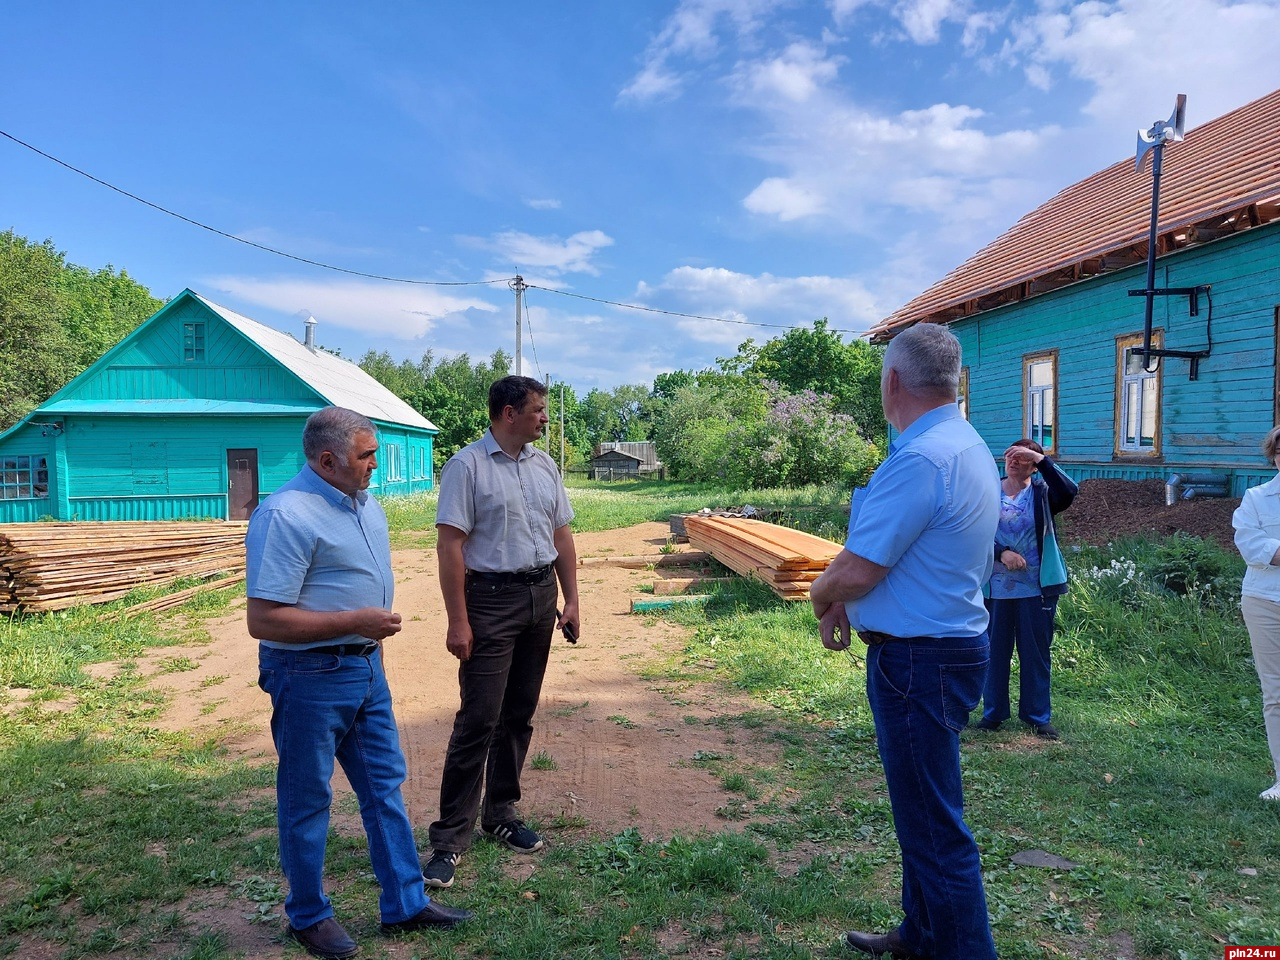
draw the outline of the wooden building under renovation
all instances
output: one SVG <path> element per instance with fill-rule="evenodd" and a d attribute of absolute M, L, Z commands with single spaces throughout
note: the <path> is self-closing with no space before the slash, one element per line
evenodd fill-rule
<path fill-rule="evenodd" d="M 379 496 L 431 490 L 434 425 L 351 362 L 314 346 L 311 322 L 303 342 L 185 290 L 82 373 L 0 437 L 0 522 L 56 520 L 158 520 L 192 518 L 246 519 L 262 498 L 296 474 L 303 464 L 301 429 L 310 413 L 329 405 L 348 407 L 372 419 L 380 433 L 379 465 L 369 489 Z"/>
<path fill-rule="evenodd" d="M 1280 419 L 1280 370 L 1277 366 L 1280 308 L 1280 102 L 1279 91 L 1187 132 L 1185 141 L 1169 143 L 1163 156 L 1154 289 L 1196 291 L 1155 298 L 1150 345 L 1193 356 L 1150 358 L 1139 353 L 1144 341 L 1145 290 L 1152 193 L 1151 159 L 1138 171 L 1131 156 L 1062 191 L 871 330 L 872 340 L 883 343 L 916 322 L 947 323 L 964 347 L 961 407 L 996 455 L 1022 436 L 1038 439 L 1074 479 L 1216 477 L 1233 497 L 1275 473 L 1259 454 L 1259 441 Z"/>

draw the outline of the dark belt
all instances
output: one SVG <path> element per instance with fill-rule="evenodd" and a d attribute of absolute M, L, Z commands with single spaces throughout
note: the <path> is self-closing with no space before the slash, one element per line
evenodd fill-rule
<path fill-rule="evenodd" d="M 895 636 L 876 631 L 867 630 L 857 632 L 858 637 L 868 646 L 881 645 L 890 642 L 898 641 L 904 639 Z"/>
<path fill-rule="evenodd" d="M 915 642 L 919 641 L 932 642 L 965 639 L 961 638 L 935 637 L 931 636 L 901 637 L 876 631 L 857 631 L 858 637 L 868 646 L 880 645 L 892 642 Z"/>
<path fill-rule="evenodd" d="M 524 571 L 514 572 L 497 572 L 466 570 L 467 576 L 488 583 L 499 585 L 522 584 L 537 584 L 543 582 L 552 572 L 553 566 L 550 564 Z"/>
<path fill-rule="evenodd" d="M 379 649 L 380 644 L 374 640 L 361 644 L 341 644 L 308 648 L 301 652 L 323 654 L 339 656 L 352 656 L 369 657 Z"/>

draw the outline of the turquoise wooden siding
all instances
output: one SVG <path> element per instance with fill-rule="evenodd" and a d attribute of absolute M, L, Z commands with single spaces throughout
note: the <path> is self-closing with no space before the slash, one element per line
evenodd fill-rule
<path fill-rule="evenodd" d="M 11 456 L 20 457 L 43 457 L 47 459 L 49 470 L 49 496 L 17 499 L 0 499 L 0 523 L 19 522 L 29 522 L 56 516 L 58 492 L 58 475 L 56 469 L 57 438 L 52 435 L 53 431 L 38 425 L 26 423 L 19 426 L 0 442 L 0 458 Z"/>
<path fill-rule="evenodd" d="M 64 396 L 79 401 L 111 400 L 125 398 L 136 400 L 197 399 L 280 402 L 294 400 L 311 401 L 317 409 L 325 403 L 313 390 L 197 301 L 186 301 L 159 322 L 148 326 L 144 335 L 127 341 L 111 355 L 109 364 L 72 383 Z M 205 324 L 205 361 L 189 362 L 183 359 L 183 324 L 192 322 Z"/>
<path fill-rule="evenodd" d="M 1273 425 L 1275 377 L 1275 312 L 1280 300 L 1280 225 L 1273 225 L 1163 257 L 1157 262 L 1156 287 L 1212 286 L 1212 355 L 1200 362 L 1199 379 L 1189 380 L 1187 360 L 1162 359 L 1160 456 L 1116 456 L 1116 337 L 1142 333 L 1144 301 L 1127 293 L 1145 286 L 1144 264 L 952 323 L 951 328 L 961 342 L 969 372 L 969 417 L 996 455 L 1023 435 L 1023 356 L 1057 350 L 1057 459 L 1076 480 L 1110 475 L 1127 479 L 1164 478 L 1175 472 L 1228 472 L 1234 494 L 1273 475 L 1257 451 L 1260 440 Z M 1199 316 L 1189 317 L 1186 296 L 1157 298 L 1152 327 L 1163 333 L 1165 348 L 1197 350 L 1207 348 L 1208 300 L 1201 296 Z"/>
<path fill-rule="evenodd" d="M 35 500 L 0 500 L 0 522 L 25 522 L 47 517 L 68 520 L 156 520 L 227 516 L 227 449 L 246 448 L 257 449 L 260 497 L 264 497 L 296 475 L 305 462 L 300 443 L 305 416 L 281 417 L 68 417 L 61 438 L 68 462 L 78 465 L 61 491 L 66 506 L 59 512 L 57 495 Z M 377 496 L 400 496 L 432 489 L 430 437 L 382 425 L 379 467 L 369 489 Z M 20 443 L 15 439 L 0 448 L 2 452 L 52 455 L 53 442 L 28 426 Z M 383 452 L 389 444 L 398 447 L 401 462 L 400 479 L 389 479 Z M 411 477 L 408 468 L 409 451 L 418 449 L 428 465 L 426 476 Z"/>
<path fill-rule="evenodd" d="M 45 456 L 50 464 L 49 496 L 0 500 L 0 522 L 29 522 L 45 518 L 64 520 L 149 520 L 228 516 L 227 450 L 247 448 L 257 450 L 259 497 L 264 497 L 297 474 L 304 464 L 300 438 L 307 415 L 328 404 L 314 389 L 194 297 L 185 295 L 176 299 L 45 404 L 45 423 L 25 422 L 0 436 L 0 456 Z M 380 433 L 380 465 L 369 487 L 376 496 L 398 496 L 432 489 L 433 433 L 413 426 L 376 422 Z M 203 323 L 202 358 L 184 356 L 184 323 Z"/>

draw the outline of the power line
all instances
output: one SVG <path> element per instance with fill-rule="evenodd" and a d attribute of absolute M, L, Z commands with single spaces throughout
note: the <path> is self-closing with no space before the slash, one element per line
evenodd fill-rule
<path fill-rule="evenodd" d="M 368 279 L 415 285 L 436 286 L 470 286 L 512 282 L 514 278 L 506 277 L 473 281 L 433 281 L 388 276 L 359 271 L 306 258 L 239 237 L 174 211 L 120 188 L 42 150 L 1 129 L 1 136 L 72 172 L 159 212 L 222 237 L 277 256 L 319 268 Z M 789 330 L 795 325 L 780 324 L 698 315 L 593 297 L 533 284 L 525 284 L 525 289 L 537 289 L 546 292 L 621 308 L 681 318 Z M 862 331 L 834 328 L 828 328 L 829 332 L 861 335 Z M 530 326 L 530 337 L 532 346 L 532 331 Z"/>
<path fill-rule="evenodd" d="M 527 296 L 523 298 L 523 305 L 524 321 L 529 333 L 529 340 L 535 366 L 539 373 L 541 373 L 540 365 L 538 361 L 534 339 L 528 301 Z"/>
<path fill-rule="evenodd" d="M 372 274 L 317 261 L 292 254 L 236 236 L 161 206 L 114 185 L 72 165 L 0 129 L 0 135 L 25 148 L 87 179 L 155 210 L 220 236 L 281 257 L 320 268 L 358 277 L 383 281 L 417 285 L 446 286 L 468 286 L 508 282 L 509 278 L 473 281 L 431 281 Z"/>
<path fill-rule="evenodd" d="M 682 318 L 783 329 L 794 329 L 794 325 L 779 324 L 690 314 L 634 304 L 603 299 L 551 288 L 544 287 L 534 284 L 526 284 L 526 289 L 536 289 L 551 293 L 618 307 Z M 840 333 L 861 334 L 861 331 L 833 328 L 828 327 L 829 332 Z"/>

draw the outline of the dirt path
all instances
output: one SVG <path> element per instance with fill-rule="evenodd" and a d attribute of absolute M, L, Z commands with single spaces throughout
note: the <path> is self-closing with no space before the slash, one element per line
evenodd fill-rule
<path fill-rule="evenodd" d="M 629 602 L 656 573 L 604 563 L 580 567 L 583 635 L 577 647 L 555 640 L 529 757 L 545 754 L 554 762 L 554 769 L 525 768 L 522 813 L 545 826 L 572 821 L 591 833 L 608 835 L 634 825 L 647 837 L 724 827 L 715 810 L 729 799 L 715 776 L 690 762 L 697 751 L 731 752 L 746 762 L 769 763 L 776 759 L 773 747 L 727 740 L 735 733 L 702 721 L 759 706 L 716 685 L 695 684 L 667 694 L 638 676 L 637 665 L 679 649 L 682 630 L 629 613 Z M 456 662 L 444 648 L 444 614 L 433 551 L 400 550 L 392 558 L 397 575 L 396 609 L 405 617 L 405 629 L 386 645 L 387 669 L 410 773 L 404 793 L 415 826 L 425 828 L 436 816 L 441 764 L 458 702 Z M 162 726 L 216 735 L 246 756 L 275 759 L 268 731 L 269 702 L 257 688 L 256 643 L 248 635 L 239 611 L 209 624 L 211 644 L 183 653 L 198 664 L 196 669 L 156 676 L 153 684 L 172 693 Z M 656 553 L 669 534 L 664 524 L 650 523 L 626 529 L 576 536 L 580 558 Z M 340 773 L 335 776 L 335 790 L 350 791 Z M 171 648 L 157 652 L 155 663 L 174 654 Z"/>

